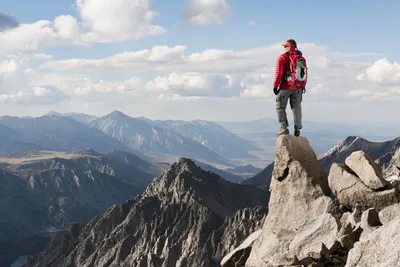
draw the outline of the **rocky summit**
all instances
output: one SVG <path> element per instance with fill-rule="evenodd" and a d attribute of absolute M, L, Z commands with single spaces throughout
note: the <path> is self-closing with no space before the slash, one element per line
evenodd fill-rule
<path fill-rule="evenodd" d="M 360 267 L 369 266 L 379 267 L 400 266 L 398 258 L 400 250 L 397 244 L 400 236 L 399 171 L 398 160 L 400 152 L 396 152 L 384 169 L 363 150 L 354 151 L 339 163 L 333 163 L 327 176 L 323 170 L 307 139 L 303 137 L 281 136 L 277 141 L 275 163 L 270 188 L 269 212 L 263 222 L 262 228 L 253 232 L 238 246 L 225 255 L 220 264 L 225 267 L 247 266 L 245 267 L 312 266 Z"/>
<path fill-rule="evenodd" d="M 33 267 L 52 266 L 64 267 L 102 266 L 117 267 L 124 266 L 153 267 L 220 266 L 219 262 L 226 253 L 237 246 L 251 233 L 261 228 L 263 219 L 267 213 L 267 202 L 265 189 L 232 183 L 224 180 L 214 173 L 201 169 L 190 159 L 183 158 L 173 164 L 161 175 L 153 181 L 141 195 L 120 205 L 115 205 L 102 215 L 97 217 L 85 225 L 75 225 L 67 232 L 59 233 L 44 252 L 29 260 L 26 266 Z"/>

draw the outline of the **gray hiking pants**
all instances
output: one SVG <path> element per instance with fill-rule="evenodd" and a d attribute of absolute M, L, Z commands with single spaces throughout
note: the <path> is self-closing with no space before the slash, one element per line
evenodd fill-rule
<path fill-rule="evenodd" d="M 290 100 L 290 104 L 293 114 L 294 123 L 295 129 L 302 129 L 302 111 L 301 106 L 303 91 L 301 90 L 287 90 L 281 89 L 276 96 L 276 109 L 279 122 L 283 128 L 288 128 L 289 124 L 287 118 L 286 109 L 289 98 Z"/>

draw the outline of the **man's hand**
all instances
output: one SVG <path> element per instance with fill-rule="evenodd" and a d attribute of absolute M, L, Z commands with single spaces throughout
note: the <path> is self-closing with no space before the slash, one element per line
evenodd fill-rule
<path fill-rule="evenodd" d="M 277 95 L 279 93 L 279 89 L 278 88 L 274 88 L 273 90 L 275 95 Z"/>

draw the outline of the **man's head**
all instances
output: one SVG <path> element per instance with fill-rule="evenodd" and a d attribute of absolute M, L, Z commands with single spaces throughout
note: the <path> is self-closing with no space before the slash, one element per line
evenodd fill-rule
<path fill-rule="evenodd" d="M 295 40 L 293 39 L 289 39 L 284 43 L 281 45 L 284 46 L 285 50 L 288 51 L 294 49 L 298 48 L 297 47 L 297 44 Z"/>

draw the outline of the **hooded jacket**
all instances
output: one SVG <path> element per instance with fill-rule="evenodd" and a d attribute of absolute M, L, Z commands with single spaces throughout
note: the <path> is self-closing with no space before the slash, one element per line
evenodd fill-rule
<path fill-rule="evenodd" d="M 291 53 L 302 55 L 301 51 L 296 49 L 292 49 L 280 55 L 277 60 L 276 67 L 275 78 L 273 84 L 273 88 L 277 88 L 289 90 L 295 90 L 300 89 L 297 87 L 288 85 L 287 81 L 283 80 L 283 78 L 285 74 L 289 69 L 289 62 L 288 53 L 293 54 Z"/>

